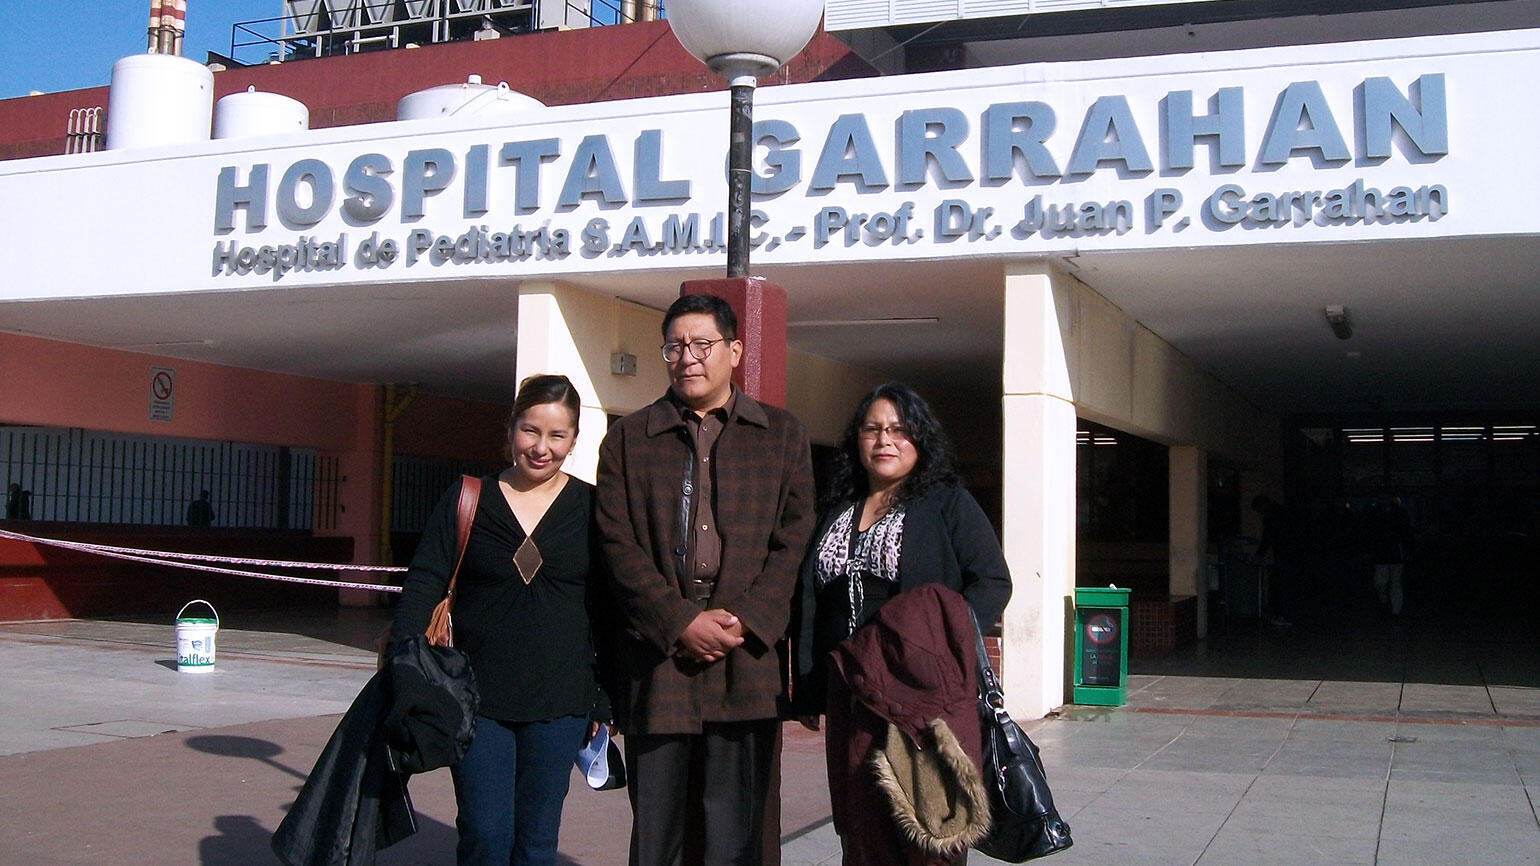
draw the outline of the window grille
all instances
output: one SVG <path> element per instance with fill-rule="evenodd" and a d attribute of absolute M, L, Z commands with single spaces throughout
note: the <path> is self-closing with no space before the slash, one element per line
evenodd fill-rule
<path fill-rule="evenodd" d="M 336 528 L 338 511 L 338 458 L 318 455 L 313 449 L 111 433 L 71 428 L 0 426 L 0 481 L 8 490 L 12 483 L 28 493 L 31 520 L 146 525 L 185 525 L 188 505 L 209 490 L 215 527 L 320 530 Z"/>

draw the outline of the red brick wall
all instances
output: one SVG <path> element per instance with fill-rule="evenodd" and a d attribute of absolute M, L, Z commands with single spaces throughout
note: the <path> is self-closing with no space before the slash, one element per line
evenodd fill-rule
<path fill-rule="evenodd" d="M 336 606 L 337 590 L 132 562 L 28 542 L 0 538 L 0 622 L 108 615 L 164 614 L 169 624 L 178 606 L 194 598 L 205 598 L 221 611 L 286 606 Z M 186 528 L 127 528 L 28 521 L 0 521 L 0 527 L 17 533 L 134 548 L 294 561 L 349 562 L 353 557 L 352 538 L 311 538 L 298 534 Z M 302 576 L 368 583 L 357 572 L 338 577 L 332 572 L 311 570 Z M 282 572 L 277 569 L 250 568 L 245 570 Z"/>
<path fill-rule="evenodd" d="M 1129 656 L 1134 659 L 1159 657 L 1195 641 L 1197 630 L 1197 596 L 1175 596 L 1141 597 L 1135 594 L 1130 597 L 1129 624 Z"/>

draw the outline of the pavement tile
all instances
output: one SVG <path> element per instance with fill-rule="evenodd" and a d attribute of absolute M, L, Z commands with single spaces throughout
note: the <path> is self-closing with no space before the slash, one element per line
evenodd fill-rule
<path fill-rule="evenodd" d="M 1400 738 L 1415 738 L 1418 744 L 1433 744 L 1464 748 L 1475 746 L 1499 746 L 1505 743 L 1505 726 L 1484 720 L 1482 724 L 1470 724 L 1453 721 L 1437 722 L 1403 721 L 1397 727 L 1396 736 Z"/>
<path fill-rule="evenodd" d="M 1378 834 L 1385 798 L 1385 784 L 1381 781 L 1327 777 L 1261 776 L 1247 791 L 1224 825 L 1224 831 L 1233 834 L 1242 831 L 1270 837 L 1283 833 L 1305 838 L 1317 835 L 1349 839 L 1374 839 Z"/>
<path fill-rule="evenodd" d="M 1063 749 L 1060 754 L 1060 759 L 1070 766 L 1078 768 L 1082 767 L 1097 770 L 1113 770 L 1124 774 L 1143 764 L 1148 758 L 1152 750 L 1138 747 L 1133 744 L 1102 743 Z"/>
<path fill-rule="evenodd" d="M 1185 738 L 1154 754 L 1139 766 L 1141 770 L 1193 771 L 1205 773 L 1254 775 L 1266 768 L 1278 749 L 1279 740 L 1273 737 L 1251 738 L 1238 737 L 1218 738 Z"/>
<path fill-rule="evenodd" d="M 837 836 L 831 825 L 825 825 L 814 832 L 783 843 L 781 850 L 782 866 L 834 866 L 840 862 L 839 844 Z"/>
<path fill-rule="evenodd" d="M 1178 813 L 1207 816 L 1228 815 L 1253 781 L 1254 776 L 1242 774 L 1218 774 L 1195 771 L 1136 770 L 1127 774 L 1116 787 L 1096 802 L 1098 811 L 1113 803 L 1133 811 L 1123 813 L 1131 817 Z"/>
<path fill-rule="evenodd" d="M 1291 776 L 1368 779 L 1382 784 L 1389 773 L 1391 758 L 1391 745 L 1383 740 L 1376 742 L 1366 742 L 1331 740 L 1306 740 L 1291 737 L 1266 766 L 1265 773 L 1269 776 Z"/>
<path fill-rule="evenodd" d="M 1166 676 L 1158 679 L 1128 697 L 1127 705 L 1131 707 L 1156 707 L 1186 709 L 1204 709 L 1214 705 L 1238 680 L 1228 678 L 1213 678 L 1182 676 Z"/>
<path fill-rule="evenodd" d="M 1081 765 L 1056 765 L 1045 761 L 1045 772 L 1056 803 L 1061 803 L 1077 792 L 1084 796 L 1094 796 L 1112 789 L 1130 772 L 1122 769 L 1093 767 Z"/>
<path fill-rule="evenodd" d="M 1059 866 L 1075 866 L 1079 864 L 1133 866 L 1192 866 L 1203 851 L 1200 844 L 1173 844 L 1119 834 L 1115 828 L 1110 828 L 1109 835 L 1088 838 L 1083 841 L 1077 829 L 1075 836 L 1075 844 L 1070 848 L 1055 854 L 1043 861 L 1028 861 L 1050 863 Z M 976 860 L 970 854 L 968 866 L 974 866 Z"/>
<path fill-rule="evenodd" d="M 1498 716 L 1505 718 L 1540 720 L 1540 687 L 1489 686 L 1487 690 L 1494 705 Z"/>
<path fill-rule="evenodd" d="M 1502 864 L 1502 866 L 1532 866 L 1540 863 L 1540 830 L 1522 831 L 1495 831 L 1485 828 L 1477 830 L 1459 825 L 1454 819 L 1430 819 L 1416 826 L 1404 828 L 1387 828 L 1378 848 L 1377 866 L 1423 866 L 1432 863 Z"/>
<path fill-rule="evenodd" d="M 1319 686 L 1318 681 L 1298 679 L 1265 679 L 1237 680 L 1213 702 L 1212 707 L 1234 710 L 1271 711 L 1291 711 L 1306 703 Z"/>
<path fill-rule="evenodd" d="M 1471 783 L 1500 786 L 1522 786 L 1523 781 L 1511 760 L 1498 759 L 1485 764 L 1467 760 L 1460 765 L 1452 766 L 1435 760 L 1404 766 L 1398 765 L 1392 769 L 1391 776 L 1392 780 L 1433 782 L 1450 784 Z"/>
<path fill-rule="evenodd" d="M 1540 792 L 1540 728 L 1522 728 L 1504 727 L 1504 741 L 1513 757 L 1516 771 L 1523 782 L 1536 792 Z"/>
<path fill-rule="evenodd" d="M 1232 864 L 1267 864 L 1271 866 L 1320 866 L 1325 863 L 1334 866 L 1375 866 L 1375 838 L 1340 838 L 1309 827 L 1290 829 L 1286 831 L 1248 829 L 1244 832 L 1234 832 L 1226 825 L 1207 847 L 1196 862 L 1198 866 L 1228 866 Z"/>
<path fill-rule="evenodd" d="M 1400 710 L 1402 714 L 1412 716 L 1458 715 L 1462 717 L 1485 716 L 1495 715 L 1491 698 L 1483 685 L 1451 685 L 1432 683 L 1406 682 L 1403 689 Z"/>
<path fill-rule="evenodd" d="M 1522 787 L 1473 782 L 1434 782 L 1419 780 L 1399 780 L 1393 777 L 1388 788 L 1383 826 L 1386 834 L 1416 835 L 1427 825 L 1458 827 L 1459 831 L 1528 832 L 1540 833 L 1540 825 Z M 1536 850 L 1540 850 L 1540 836 L 1536 836 Z"/>
<path fill-rule="evenodd" d="M 1387 744 L 1389 738 L 1397 733 L 1396 721 L 1370 721 L 1349 719 L 1317 718 L 1300 718 L 1295 721 L 1290 734 L 1291 743 L 1297 741 L 1309 743 L 1330 742 L 1351 742 L 1371 744 Z"/>
<path fill-rule="evenodd" d="M 1109 727 L 1114 730 L 1128 731 L 1144 736 L 1176 735 L 1191 724 L 1194 714 L 1186 709 L 1139 712 L 1139 708 L 1130 704 L 1123 708 L 1094 707 L 1073 705 L 1064 708 L 1057 722 L 1063 724 L 1065 730 L 1072 732 L 1088 732 L 1093 730 L 1093 726 L 1103 726 L 1095 729 L 1098 734 L 1105 734 Z"/>
<path fill-rule="evenodd" d="M 1374 716 L 1395 716 L 1400 703 L 1401 685 L 1399 681 L 1389 682 L 1323 681 L 1304 707 L 1306 712 L 1348 714 Z"/>
<path fill-rule="evenodd" d="M 1281 741 L 1292 731 L 1296 723 L 1293 715 L 1236 715 L 1210 712 L 1193 716 L 1190 723 L 1184 730 L 1184 736 L 1207 738 L 1263 738 Z"/>
<path fill-rule="evenodd" d="M 1521 785 L 1513 752 L 1501 727 L 1481 725 L 1427 725 L 1403 725 L 1398 736 L 1405 738 L 1415 737 L 1417 741 L 1396 743 L 1392 766 L 1392 779 L 1446 782 L 1479 782 L 1496 785 Z"/>
<path fill-rule="evenodd" d="M 113 737 L 121 739 L 150 736 L 199 729 L 203 726 L 184 726 L 169 722 L 161 722 L 139 719 L 122 719 L 84 724 L 60 729 L 66 731 L 91 734 L 106 737 Z"/>

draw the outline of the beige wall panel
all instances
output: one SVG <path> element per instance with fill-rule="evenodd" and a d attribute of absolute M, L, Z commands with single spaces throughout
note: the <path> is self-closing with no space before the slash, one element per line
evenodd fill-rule
<path fill-rule="evenodd" d="M 826 445 L 836 444 L 850 415 L 859 401 L 870 389 L 888 380 L 878 372 L 836 362 L 819 356 L 789 350 L 787 366 L 787 408 L 805 423 L 813 442 Z"/>

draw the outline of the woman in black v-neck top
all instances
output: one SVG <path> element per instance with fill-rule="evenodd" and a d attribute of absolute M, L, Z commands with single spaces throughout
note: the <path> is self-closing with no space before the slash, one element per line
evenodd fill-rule
<path fill-rule="evenodd" d="M 591 553 L 592 486 L 560 471 L 577 435 L 579 398 L 564 376 L 535 376 L 522 383 L 509 423 L 508 440 L 514 464 L 497 475 L 485 477 L 456 584 L 453 617 L 454 644 L 469 656 L 480 694 L 476 733 L 466 757 L 452 770 L 459 809 L 459 864 L 553 864 L 561 813 L 574 756 L 598 723 L 609 721 L 609 704 L 597 686 L 591 622 L 599 586 Z M 408 573 L 392 630 L 393 641 L 426 629 L 433 607 L 444 597 L 454 563 L 458 483 L 444 494 L 430 518 Z M 534 525 L 527 533 L 515 509 Z"/>

